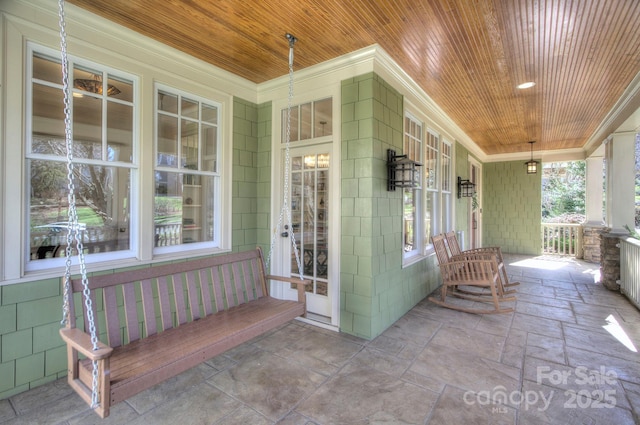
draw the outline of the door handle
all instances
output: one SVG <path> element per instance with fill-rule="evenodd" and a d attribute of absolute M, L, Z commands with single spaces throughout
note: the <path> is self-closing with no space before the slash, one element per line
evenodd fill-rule
<path fill-rule="evenodd" d="M 279 235 L 282 237 L 288 237 L 288 232 L 284 231 L 286 232 L 283 232 Z"/>

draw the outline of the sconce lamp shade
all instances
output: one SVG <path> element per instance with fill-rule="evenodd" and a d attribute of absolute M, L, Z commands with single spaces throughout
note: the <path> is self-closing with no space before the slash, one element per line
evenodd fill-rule
<path fill-rule="evenodd" d="M 408 155 L 396 155 L 395 150 L 387 149 L 388 191 L 395 191 L 395 188 L 399 187 L 406 188 L 420 188 L 420 175 L 418 167 L 423 165 L 406 157 Z"/>
<path fill-rule="evenodd" d="M 475 193 L 475 184 L 468 180 L 463 180 L 459 175 L 458 178 L 458 198 L 467 197 L 472 197 Z"/>

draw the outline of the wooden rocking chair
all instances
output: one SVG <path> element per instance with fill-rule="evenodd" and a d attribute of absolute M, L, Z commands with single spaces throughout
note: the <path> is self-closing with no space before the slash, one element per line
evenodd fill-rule
<path fill-rule="evenodd" d="M 431 238 L 436 252 L 443 281 L 440 298 L 432 297 L 427 298 L 433 303 L 448 308 L 470 313 L 486 314 L 505 313 L 513 312 L 514 308 L 505 308 L 500 305 L 501 302 L 515 301 L 515 297 L 509 297 L 499 294 L 500 283 L 500 272 L 495 255 L 479 254 L 466 257 L 450 258 L 447 252 L 444 235 L 438 235 Z M 493 304 L 493 309 L 479 309 L 467 307 L 447 302 L 447 295 L 468 300 Z M 488 289 L 488 292 L 472 291 L 459 288 L 469 286 L 478 288 L 482 290 Z"/>
<path fill-rule="evenodd" d="M 451 231 L 445 234 L 448 247 L 452 258 L 460 256 L 467 258 L 471 255 L 486 254 L 495 255 L 500 272 L 500 286 L 499 291 L 500 295 L 515 293 L 516 289 L 508 290 L 503 289 L 521 284 L 518 282 L 510 282 L 507 273 L 500 247 L 484 247 L 461 251 L 456 235 L 454 231 Z"/>

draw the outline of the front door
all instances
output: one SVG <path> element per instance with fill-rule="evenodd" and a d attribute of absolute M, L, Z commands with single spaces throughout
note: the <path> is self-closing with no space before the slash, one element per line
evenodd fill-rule
<path fill-rule="evenodd" d="M 290 149 L 289 191 L 291 215 L 291 226 L 283 235 L 293 232 L 297 250 L 297 257 L 289 236 L 282 236 L 283 268 L 285 275 L 297 276 L 301 273 L 304 278 L 313 282 L 313 286 L 307 289 L 307 311 L 310 319 L 332 324 L 332 303 L 334 286 L 332 272 L 336 273 L 337 269 L 332 262 L 331 246 L 336 244 L 330 237 L 330 231 L 336 208 L 330 204 L 332 191 L 330 174 L 332 167 L 330 148 L 326 145 L 319 145 Z M 295 287 L 287 286 L 288 297 L 294 297 Z"/>

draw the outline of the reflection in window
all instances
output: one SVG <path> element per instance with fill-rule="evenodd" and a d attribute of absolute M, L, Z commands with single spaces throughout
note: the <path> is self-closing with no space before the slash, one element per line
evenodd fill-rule
<path fill-rule="evenodd" d="M 437 216 L 439 187 L 437 178 L 438 168 L 439 145 L 440 143 L 439 136 L 428 130 L 426 135 L 425 156 L 425 163 L 424 167 L 426 192 L 424 226 L 424 234 L 427 241 L 432 236 L 438 233 Z"/>
<path fill-rule="evenodd" d="M 420 200 L 422 191 L 420 187 L 417 188 L 403 188 L 403 230 L 404 254 L 406 258 L 420 253 L 421 242 L 422 240 L 421 236 L 419 216 L 421 210 Z M 403 152 L 408 158 L 417 162 L 422 162 L 422 139 L 423 135 L 422 124 L 412 116 L 406 115 L 404 124 L 405 128 L 403 148 Z"/>
<path fill-rule="evenodd" d="M 130 244 L 128 234 L 129 208 L 127 201 L 130 195 L 131 169 L 124 168 L 76 164 L 74 168 L 73 179 L 76 196 L 76 206 L 85 254 L 101 253 L 129 249 Z M 67 185 L 67 168 L 65 162 L 38 160 L 28 160 L 31 186 L 30 197 L 30 261 L 65 256 L 65 252 L 68 222 Z"/>
<path fill-rule="evenodd" d="M 156 137 L 156 153 L 154 228 L 154 246 L 158 248 L 179 246 L 184 244 L 205 243 L 209 246 L 217 244 L 219 230 L 216 221 L 216 210 L 219 206 L 220 193 L 216 188 L 219 183 L 218 165 L 219 107 L 216 103 L 190 94 L 182 93 L 168 87 L 157 87 Z"/>
<path fill-rule="evenodd" d="M 98 64 L 77 63 L 75 58 L 69 57 L 71 89 L 72 128 L 74 168 L 73 175 L 79 224 L 86 255 L 130 250 L 129 223 L 131 212 L 131 191 L 134 154 L 134 124 L 135 106 L 133 102 L 134 79 L 106 71 Z M 65 256 L 68 215 L 68 186 L 62 81 L 59 54 L 50 50 L 29 45 L 29 52 L 31 63 L 29 80 L 29 127 L 26 154 L 26 167 L 29 173 L 28 222 L 28 253 L 27 262 L 32 267 L 57 257 Z"/>
<path fill-rule="evenodd" d="M 290 128 L 290 142 L 300 141 L 332 135 L 332 98 L 320 100 L 291 107 Z M 287 125 L 287 109 L 282 109 L 282 143 L 286 143 Z"/>

